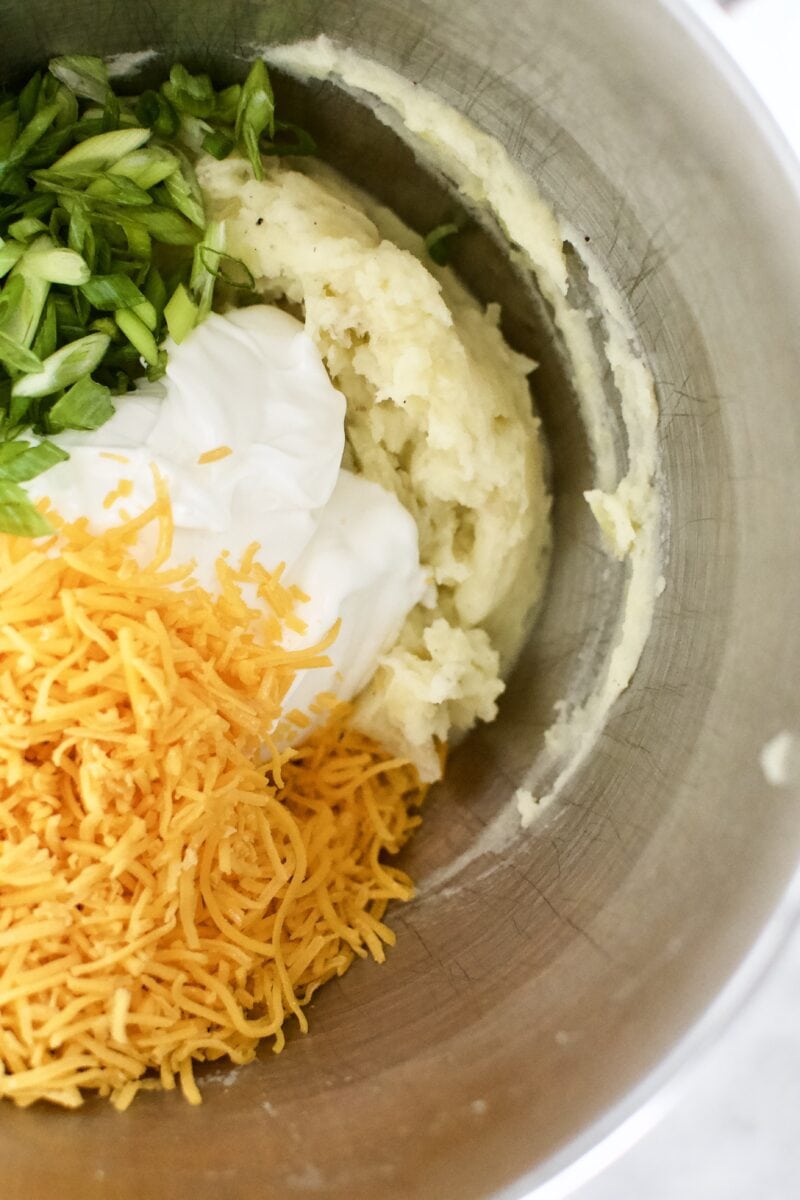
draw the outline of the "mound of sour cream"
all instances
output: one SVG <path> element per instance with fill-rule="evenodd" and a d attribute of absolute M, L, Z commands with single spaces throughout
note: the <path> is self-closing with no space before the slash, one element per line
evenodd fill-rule
<path fill-rule="evenodd" d="M 340 632 L 328 653 L 332 666 L 298 673 L 284 703 L 284 711 L 307 708 L 321 691 L 332 691 L 343 701 L 355 695 L 372 676 L 381 654 L 394 643 L 409 611 L 421 600 L 429 582 L 420 566 L 416 524 L 397 499 L 383 488 L 341 468 L 344 439 L 345 399 L 330 381 L 315 345 L 297 320 L 273 306 L 259 305 L 208 318 L 179 345 L 169 342 L 166 377 L 157 383 L 140 382 L 134 391 L 116 400 L 116 414 L 96 432 L 66 432 L 51 438 L 71 455 L 26 485 L 33 499 L 46 497 L 67 521 L 87 517 L 91 531 L 99 532 L 143 511 L 154 499 L 153 464 L 169 486 L 175 526 L 172 565 L 195 559 L 197 581 L 213 592 L 217 587 L 215 563 L 224 550 L 235 563 L 252 542 L 260 544 L 256 559 L 270 570 L 285 562 L 284 581 L 297 584 L 310 598 L 297 612 L 308 628 L 304 636 L 291 635 L 292 646 L 313 645 L 340 618 Z M 224 455 L 213 461 L 198 461 L 214 449 Z"/>

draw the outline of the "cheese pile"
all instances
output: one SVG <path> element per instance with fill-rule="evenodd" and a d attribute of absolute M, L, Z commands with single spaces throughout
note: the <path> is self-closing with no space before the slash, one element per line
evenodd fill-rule
<path fill-rule="evenodd" d="M 193 582 L 190 567 L 167 566 L 172 548 L 172 511 L 164 482 L 156 478 L 156 501 L 140 515 L 96 537 L 82 520 L 66 525 L 47 544 L 0 536 L 0 1095 L 25 1106 L 41 1098 L 75 1108 L 90 1089 L 123 1110 L 141 1089 L 181 1087 L 188 1101 L 200 1102 L 192 1063 L 226 1056 L 239 1065 L 253 1058 L 260 1038 L 281 1049 L 288 1017 L 307 1027 L 302 1008 L 320 984 L 345 970 L 356 955 L 380 959 L 394 936 L 381 920 L 388 901 L 411 896 L 410 879 L 381 858 L 398 850 L 419 820 L 413 811 L 423 798 L 415 770 L 352 729 L 331 696 L 318 698 L 331 715 L 299 750 L 278 750 L 268 739 L 296 671 L 322 665 L 336 630 L 310 649 L 286 650 L 284 634 L 302 632 L 302 594 L 256 562 L 257 547 L 250 546 L 239 563 L 220 556 L 217 595 Z M 130 550 L 145 529 L 156 546 L 152 560 L 141 566 Z M 255 594 L 269 610 L 248 606 Z"/>

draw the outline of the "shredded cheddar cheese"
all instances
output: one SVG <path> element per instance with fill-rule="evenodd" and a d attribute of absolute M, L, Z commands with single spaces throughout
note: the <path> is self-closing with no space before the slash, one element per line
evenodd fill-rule
<path fill-rule="evenodd" d="M 119 482 L 117 486 L 106 494 L 103 501 L 103 509 L 109 509 L 120 499 L 127 498 L 132 494 L 134 485 L 132 479 L 124 479 Z"/>
<path fill-rule="evenodd" d="M 295 670 L 325 664 L 330 637 L 310 649 L 289 652 L 280 643 L 285 628 L 303 628 L 295 609 L 303 596 L 254 563 L 252 548 L 238 567 L 220 558 L 218 596 L 203 590 L 191 580 L 191 567 L 167 568 L 172 536 L 170 499 L 158 479 L 156 501 L 146 513 L 95 538 L 80 520 L 40 543 L 0 537 L 0 1095 L 23 1107 L 41 1099 L 76 1108 L 89 1090 L 124 1110 L 141 1090 L 180 1087 L 190 1103 L 201 1101 L 193 1064 L 223 1057 L 245 1064 L 265 1037 L 280 1051 L 288 1017 L 307 1029 L 303 1007 L 323 982 L 344 972 L 357 955 L 381 961 L 394 936 L 382 920 L 388 901 L 408 899 L 412 882 L 383 856 L 398 851 L 419 819 L 414 812 L 423 796 L 414 770 L 350 727 L 346 708 L 321 695 L 316 706 L 329 720 L 296 750 L 279 750 L 270 737 Z M 148 525 L 159 535 L 152 562 L 140 567 L 130 548 Z M 243 584 L 254 584 L 271 612 L 255 611 L 243 599 Z"/>
<path fill-rule="evenodd" d="M 226 445 L 222 445 L 205 452 L 200 455 L 197 460 L 198 465 L 203 465 L 215 462 L 225 458 L 233 453 L 232 448 Z"/>

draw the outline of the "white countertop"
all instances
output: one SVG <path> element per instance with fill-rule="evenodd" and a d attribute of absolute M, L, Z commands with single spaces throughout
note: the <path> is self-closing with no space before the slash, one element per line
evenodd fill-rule
<path fill-rule="evenodd" d="M 619 1160 L 574 1194 L 574 1200 L 796 1200 L 800 1195 L 800 933 L 798 929 L 745 1009 L 694 1069 L 667 1115 Z M 800 154 L 800 0 L 727 0 L 734 51 Z"/>

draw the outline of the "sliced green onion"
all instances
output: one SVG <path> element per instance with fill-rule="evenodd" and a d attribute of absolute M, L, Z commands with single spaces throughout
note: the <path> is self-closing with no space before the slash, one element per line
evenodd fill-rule
<path fill-rule="evenodd" d="M 159 317 L 163 314 L 167 299 L 167 290 L 162 275 L 156 266 L 150 267 L 144 289 L 145 296 L 152 305 Z"/>
<path fill-rule="evenodd" d="M 164 180 L 163 188 L 172 206 L 200 229 L 204 228 L 206 220 L 202 194 L 193 168 L 184 155 L 180 155 L 178 159 L 179 170 Z"/>
<path fill-rule="evenodd" d="M 79 115 L 78 103 L 75 93 L 65 85 L 56 81 L 53 76 L 54 87 L 52 91 L 52 102 L 57 105 L 60 111 L 54 122 L 59 131 L 71 130 L 72 126 L 78 121 Z"/>
<path fill-rule="evenodd" d="M 164 314 L 169 334 L 176 344 L 180 344 L 192 330 L 198 322 L 199 314 L 198 306 L 193 302 L 187 290 L 183 284 L 179 284 L 164 309 Z"/>
<path fill-rule="evenodd" d="M 158 325 L 158 314 L 154 306 L 148 300 L 144 299 L 141 303 L 131 309 L 135 314 L 153 334 L 156 330 Z"/>
<path fill-rule="evenodd" d="M 29 447 L 29 443 L 19 440 L 0 444 L 0 467 L 12 461 L 16 457 L 25 452 Z"/>
<path fill-rule="evenodd" d="M 213 277 L 234 288 L 252 290 L 255 286 L 255 280 L 249 268 L 239 259 L 202 244 L 198 249 L 204 266 Z"/>
<path fill-rule="evenodd" d="M 179 118 L 173 107 L 161 94 L 154 91 L 146 91 L 137 100 L 135 106 L 136 115 L 141 124 L 150 127 L 155 133 L 164 138 L 171 138 L 177 133 L 179 125 Z"/>
<path fill-rule="evenodd" d="M 4 277 L 13 267 L 25 251 L 26 247 L 20 243 L 12 240 L 4 241 L 0 247 L 0 278 Z"/>
<path fill-rule="evenodd" d="M 14 340 L 6 334 L 0 331 L 0 361 L 8 371 L 18 373 L 35 373 L 42 371 L 42 362 L 34 352 Z"/>
<path fill-rule="evenodd" d="M 8 232 L 10 236 L 20 242 L 29 242 L 36 234 L 48 232 L 47 226 L 39 219 L 35 217 L 25 217 L 8 226 Z"/>
<path fill-rule="evenodd" d="M 150 209 L 136 212 L 135 223 L 144 229 L 155 239 L 168 245 L 194 245 L 200 239 L 201 231 L 176 212 L 153 205 Z"/>
<path fill-rule="evenodd" d="M 98 428 L 106 422 L 114 413 L 114 407 L 111 401 L 109 389 L 86 376 L 71 387 L 50 409 L 47 415 L 48 426 L 55 431 L 66 429 L 91 430 Z"/>
<path fill-rule="evenodd" d="M 292 140 L 275 140 L 270 144 L 261 146 L 261 153 L 268 156 L 309 156 L 317 154 L 317 146 L 315 141 L 308 131 L 297 125 L 290 122 L 275 121 L 276 139 L 278 134 L 289 134 Z"/>
<path fill-rule="evenodd" d="M 231 126 L 235 124 L 242 89 L 240 84 L 234 84 L 224 89 L 217 94 L 214 112 L 214 120 L 223 124 Z"/>
<path fill-rule="evenodd" d="M 222 160 L 229 156 L 235 145 L 234 139 L 229 136 L 228 134 L 218 130 L 213 130 L 203 138 L 201 145 L 202 150 L 209 154 L 218 160 Z"/>
<path fill-rule="evenodd" d="M 52 171 L 66 173 L 100 171 L 107 170 L 121 159 L 146 143 L 151 136 L 151 132 L 149 128 L 133 127 L 98 134 L 83 141 L 73 147 L 53 164 Z"/>
<path fill-rule="evenodd" d="M 459 232 L 461 227 L 457 224 L 450 222 L 438 226 L 431 230 L 425 238 L 425 248 L 430 257 L 437 265 L 444 266 L 449 261 L 451 248 L 450 239 Z"/>
<path fill-rule="evenodd" d="M 4 166 L 9 167 L 17 166 L 24 161 L 28 153 L 44 134 L 59 114 L 59 105 L 52 104 L 41 110 L 30 120 L 16 139 L 6 159 Z"/>
<path fill-rule="evenodd" d="M 127 275 L 119 273 L 110 275 L 96 275 L 81 285 L 80 289 L 83 296 L 97 309 L 112 312 L 118 309 L 133 308 L 145 302 L 145 296 Z"/>
<path fill-rule="evenodd" d="M 19 128 L 19 116 L 17 112 L 13 111 L 0 118 L 0 174 L 2 174 L 3 165 L 7 159 L 13 144 L 16 139 Z"/>
<path fill-rule="evenodd" d="M 19 483 L 32 479 L 57 463 L 68 459 L 69 455 L 54 443 L 45 440 L 35 445 L 22 444 L 22 450 L 6 461 L 0 461 L 0 479 L 13 481 Z"/>
<path fill-rule="evenodd" d="M 9 480 L 0 480 L 0 530 L 11 535 L 25 537 L 37 537 L 53 533 L 52 525 L 35 507 L 24 490 L 17 484 Z"/>
<path fill-rule="evenodd" d="M 166 367 L 168 359 L 167 352 L 163 349 L 159 349 L 156 363 L 147 366 L 146 371 L 146 376 L 149 381 L 153 382 L 163 377 L 166 372 Z"/>
<path fill-rule="evenodd" d="M 139 224 L 135 224 L 131 222 L 124 222 L 123 227 L 126 238 L 128 252 L 132 259 L 145 263 L 150 261 L 152 254 L 152 240 L 148 231 Z"/>
<path fill-rule="evenodd" d="M 57 247 L 48 236 L 38 239 L 30 246 L 16 268 L 27 278 L 37 278 L 52 283 L 73 286 L 79 286 L 87 281 L 91 274 L 90 268 L 81 255 L 75 251 L 64 247 Z"/>
<path fill-rule="evenodd" d="M 86 98 L 104 106 L 110 89 L 107 66 L 100 58 L 89 56 L 72 55 L 54 58 L 49 61 L 48 68 L 51 74 L 77 96 Z"/>
<path fill-rule="evenodd" d="M 260 139 L 265 130 L 271 139 L 275 136 L 275 112 L 274 97 L 266 66 L 260 58 L 254 62 L 242 88 L 236 117 L 235 134 L 237 142 L 250 161 L 256 179 L 263 179 L 263 169 L 260 153 Z"/>
<path fill-rule="evenodd" d="M 35 398 L 46 396 L 71 385 L 92 372 L 99 365 L 109 345 L 109 337 L 99 333 L 91 333 L 63 347 L 43 361 L 40 372 L 24 376 L 12 384 L 12 396 Z"/>
<path fill-rule="evenodd" d="M 109 174 L 125 176 L 140 188 L 146 191 L 167 178 L 180 168 L 176 156 L 166 149 L 156 146 L 146 146 L 127 154 L 113 165 L 109 170 Z"/>
<path fill-rule="evenodd" d="M 39 277 L 21 273 L 22 258 L 20 259 L 0 294 L 0 329 L 13 340 L 27 347 L 31 344 L 41 319 L 50 289 L 50 282 Z"/>
<path fill-rule="evenodd" d="M 31 347 L 34 354 L 42 361 L 56 351 L 58 344 L 58 332 L 57 311 L 54 297 L 52 292 L 48 297 L 40 323 Z"/>
<path fill-rule="evenodd" d="M 211 222 L 207 227 L 204 240 L 195 250 L 190 286 L 198 306 L 198 321 L 203 321 L 211 310 L 214 284 L 216 276 L 215 272 L 209 269 L 204 260 L 204 252 L 211 252 L 221 254 L 225 252 L 225 222 Z"/>
<path fill-rule="evenodd" d="M 162 90 L 164 95 L 177 111 L 201 118 L 211 115 L 215 110 L 216 98 L 213 86 L 207 75 L 192 75 L 179 63 L 171 68 L 169 81 L 163 85 Z"/>
<path fill-rule="evenodd" d="M 18 110 L 21 123 L 25 124 L 33 118 L 39 106 L 39 100 L 41 91 L 42 79 L 41 73 L 37 71 L 28 81 L 19 93 L 18 102 Z"/>
<path fill-rule="evenodd" d="M 120 329 L 144 360 L 151 365 L 157 365 L 159 356 L 158 347 L 152 333 L 143 320 L 130 309 L 121 309 L 115 313 L 115 319 Z"/>
<path fill-rule="evenodd" d="M 106 201 L 111 204 L 126 207 L 148 207 L 154 202 L 148 192 L 123 175 L 114 175 L 109 173 L 96 176 L 86 189 L 86 196 Z"/>

